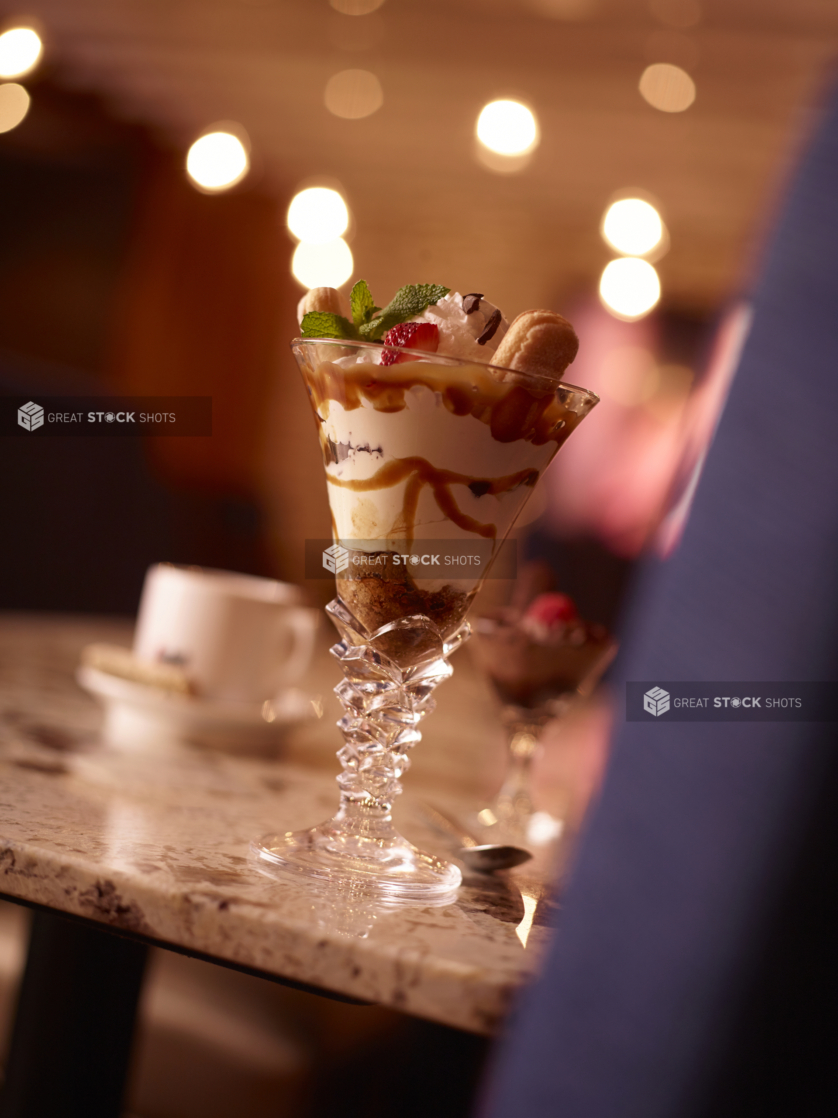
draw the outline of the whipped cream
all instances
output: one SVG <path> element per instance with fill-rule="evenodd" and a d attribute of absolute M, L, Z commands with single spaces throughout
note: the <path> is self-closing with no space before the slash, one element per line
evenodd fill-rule
<path fill-rule="evenodd" d="M 497 349 L 509 326 L 509 322 L 502 318 L 493 336 L 481 345 L 477 340 L 486 329 L 492 316 L 498 308 L 483 297 L 470 315 L 463 308 L 463 296 L 456 292 L 451 292 L 411 321 L 424 321 L 437 325 L 440 335 L 438 352 L 445 355 L 473 361 L 491 363 L 491 357 Z"/>

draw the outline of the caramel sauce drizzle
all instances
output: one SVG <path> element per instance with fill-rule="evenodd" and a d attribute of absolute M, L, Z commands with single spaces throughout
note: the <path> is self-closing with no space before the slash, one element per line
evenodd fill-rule
<path fill-rule="evenodd" d="M 560 401 L 554 391 L 538 392 L 513 381 L 506 382 L 479 365 L 446 366 L 420 362 L 409 362 L 386 367 L 361 362 L 346 369 L 325 361 L 314 370 L 308 368 L 305 377 L 316 413 L 325 417 L 328 413 L 328 400 L 338 401 L 347 412 L 359 408 L 365 399 L 379 412 L 395 412 L 406 408 L 406 392 L 420 385 L 440 395 L 445 407 L 457 416 L 471 415 L 489 425 L 493 438 L 502 443 L 523 439 L 539 446 L 551 440 L 561 445 L 581 418 Z"/>
<path fill-rule="evenodd" d="M 422 457 L 408 457 L 387 462 L 369 479 L 343 480 L 326 473 L 330 484 L 356 492 L 366 492 L 391 487 L 407 480 L 402 516 L 402 529 L 408 533 L 407 542 L 412 542 L 412 530 L 422 488 L 427 484 L 431 487 L 437 504 L 444 515 L 462 529 L 493 540 L 496 536 L 498 528 L 493 524 L 484 524 L 459 510 L 449 487 L 456 484 L 480 486 L 480 495 L 487 493 L 498 495 L 524 485 L 533 487 L 540 474 L 536 469 L 524 469 L 503 477 L 492 479 L 480 479 L 435 467 Z"/>
<path fill-rule="evenodd" d="M 327 471 L 334 458 L 323 428 L 330 400 L 340 403 L 346 412 L 360 407 L 365 399 L 379 412 L 397 412 L 407 407 L 406 392 L 419 385 L 439 394 L 445 407 L 456 416 L 470 415 L 487 424 L 494 439 L 502 443 L 525 440 L 539 446 L 554 441 L 557 451 L 582 417 L 563 404 L 554 390 L 540 393 L 515 382 L 505 382 L 478 365 L 445 366 L 419 362 L 408 362 L 385 367 L 360 362 L 346 369 L 325 361 L 314 370 L 309 367 L 304 374 L 318 426 L 329 484 L 355 492 L 369 492 L 407 482 L 402 513 L 390 533 L 406 532 L 407 542 L 412 542 L 416 513 L 422 489 L 429 485 L 442 514 L 463 530 L 495 540 L 498 526 L 481 522 L 460 510 L 451 492 L 451 485 L 468 485 L 477 496 L 503 494 L 523 485 L 533 488 L 540 474 L 537 469 L 526 469 L 498 478 L 480 478 L 434 467 L 424 458 L 412 457 L 388 461 L 370 478 L 359 480 L 340 480 Z"/>

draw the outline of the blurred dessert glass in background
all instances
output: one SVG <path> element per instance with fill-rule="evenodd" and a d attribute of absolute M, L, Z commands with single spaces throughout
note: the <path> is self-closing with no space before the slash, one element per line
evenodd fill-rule
<path fill-rule="evenodd" d="M 547 724 L 564 718 L 581 696 L 590 696 L 616 651 L 616 644 L 604 626 L 581 619 L 572 600 L 565 594 L 546 592 L 537 595 L 525 609 L 518 606 L 499 607 L 475 619 L 472 652 L 501 703 L 501 717 L 508 743 L 508 770 L 503 785 L 493 801 L 478 812 L 478 822 L 485 828 L 532 846 L 540 846 L 560 837 L 564 818 L 536 808 L 533 801 L 531 770 Z"/>

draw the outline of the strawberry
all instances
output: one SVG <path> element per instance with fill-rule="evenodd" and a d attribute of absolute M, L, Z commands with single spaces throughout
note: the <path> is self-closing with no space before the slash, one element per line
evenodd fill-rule
<path fill-rule="evenodd" d="M 578 619 L 578 612 L 572 599 L 564 594 L 551 592 L 542 594 L 535 598 L 526 611 L 524 620 L 536 623 L 548 629 L 556 628 Z"/>
<path fill-rule="evenodd" d="M 409 348 L 429 352 L 436 352 L 439 344 L 439 329 L 437 325 L 421 321 L 401 323 L 390 329 L 383 338 L 383 345 Z M 381 357 L 381 365 L 387 366 L 412 360 L 411 356 L 406 354 L 400 354 L 392 350 L 385 350 Z"/>

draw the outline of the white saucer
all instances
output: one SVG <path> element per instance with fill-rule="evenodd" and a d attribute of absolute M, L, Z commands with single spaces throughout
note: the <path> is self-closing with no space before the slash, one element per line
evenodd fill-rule
<path fill-rule="evenodd" d="M 78 683 L 102 702 L 105 709 L 103 736 L 111 745 L 128 750 L 169 750 L 174 746 L 197 746 L 235 752 L 261 751 L 269 748 L 284 727 L 318 715 L 317 700 L 297 689 L 288 689 L 265 703 L 241 703 L 206 700 L 125 679 L 88 666 L 80 666 L 75 674 Z"/>

